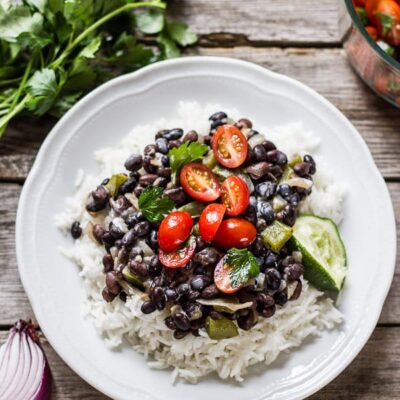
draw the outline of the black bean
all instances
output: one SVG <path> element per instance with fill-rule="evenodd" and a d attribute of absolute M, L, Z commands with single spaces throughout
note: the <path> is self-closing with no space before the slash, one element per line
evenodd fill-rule
<path fill-rule="evenodd" d="M 145 156 L 143 160 L 143 167 L 147 173 L 153 174 L 157 172 L 158 166 L 158 165 L 153 164 L 152 159 L 150 156 Z"/>
<path fill-rule="evenodd" d="M 121 291 L 119 295 L 120 300 L 125 303 L 127 299 L 127 294 L 123 291 Z"/>
<path fill-rule="evenodd" d="M 105 273 L 112 271 L 114 267 L 114 263 L 113 258 L 110 254 L 105 254 L 103 257 L 102 261 L 104 266 L 104 269 L 103 269 Z"/>
<path fill-rule="evenodd" d="M 305 162 L 301 162 L 294 165 L 293 169 L 296 174 L 301 177 L 304 177 L 309 175 L 312 167 L 310 163 Z"/>
<path fill-rule="evenodd" d="M 154 157 L 156 153 L 156 146 L 154 144 L 150 144 L 146 146 L 145 145 L 144 151 L 144 155 L 147 156 Z"/>
<path fill-rule="evenodd" d="M 266 284 L 267 288 L 271 290 L 275 290 L 279 289 L 281 282 L 281 276 L 279 272 L 274 268 L 269 268 L 265 271 L 266 279 Z"/>
<path fill-rule="evenodd" d="M 211 318 L 215 320 L 219 320 L 223 318 L 223 314 L 214 310 L 211 310 L 209 315 L 210 315 Z"/>
<path fill-rule="evenodd" d="M 181 331 L 186 331 L 190 329 L 190 321 L 186 313 L 182 312 L 178 312 L 173 315 L 173 319 L 178 329 L 183 330 Z"/>
<path fill-rule="evenodd" d="M 144 256 L 144 252 L 143 249 L 138 246 L 134 246 L 130 251 L 129 255 L 129 259 L 134 259 L 138 256 L 142 257 Z"/>
<path fill-rule="evenodd" d="M 123 235 L 124 237 L 124 232 L 112 222 L 109 225 L 109 232 L 113 238 L 114 237 L 117 241 L 117 239 L 122 239 Z"/>
<path fill-rule="evenodd" d="M 310 172 L 308 172 L 312 175 L 316 173 L 316 165 L 315 161 L 312 156 L 307 154 L 307 155 L 304 156 L 303 160 L 308 163 L 311 164 Z"/>
<path fill-rule="evenodd" d="M 257 194 L 268 199 L 274 196 L 275 193 L 277 188 L 277 184 L 274 182 L 265 181 L 267 182 L 262 182 L 256 185 L 255 189 Z"/>
<path fill-rule="evenodd" d="M 145 187 L 152 185 L 154 182 L 158 177 L 158 175 L 154 174 L 143 174 L 139 179 L 139 184 Z"/>
<path fill-rule="evenodd" d="M 148 300 L 142 303 L 141 310 L 143 314 L 148 314 L 152 313 L 156 310 L 156 306 L 155 305 L 152 301 Z"/>
<path fill-rule="evenodd" d="M 201 251 L 196 254 L 195 253 L 194 259 L 195 263 L 201 265 L 205 267 L 215 266 L 222 257 L 222 253 L 213 247 L 207 247 Z"/>
<path fill-rule="evenodd" d="M 288 281 L 294 281 L 298 279 L 303 275 L 304 271 L 304 267 L 302 264 L 298 263 L 294 263 L 292 264 L 291 264 L 284 269 L 284 271 L 287 276 Z"/>
<path fill-rule="evenodd" d="M 188 307 L 186 307 L 185 311 L 190 320 L 196 320 L 202 318 L 202 316 L 201 305 L 200 305 L 196 303 L 190 303 Z"/>
<path fill-rule="evenodd" d="M 143 221 L 136 224 L 133 229 L 135 233 L 138 237 L 143 237 L 147 235 L 150 231 L 150 225 L 147 221 Z"/>
<path fill-rule="evenodd" d="M 160 274 L 162 269 L 162 264 L 161 264 L 157 255 L 153 255 L 148 265 L 148 272 L 151 277 L 152 277 L 156 276 Z"/>
<path fill-rule="evenodd" d="M 249 205 L 256 209 L 257 209 L 258 200 L 257 199 L 255 196 L 250 196 L 249 201 Z"/>
<path fill-rule="evenodd" d="M 269 307 L 264 308 L 259 312 L 261 316 L 265 318 L 269 318 L 273 316 L 275 314 L 276 308 L 275 304 Z"/>
<path fill-rule="evenodd" d="M 122 241 L 123 246 L 128 247 L 132 247 L 136 239 L 136 235 L 133 229 L 131 229 L 123 236 Z"/>
<path fill-rule="evenodd" d="M 187 199 L 187 197 L 182 187 L 177 187 L 179 188 L 173 188 L 167 189 L 164 191 L 164 195 L 168 197 L 176 203 L 176 205 L 180 206 L 186 203 Z"/>
<path fill-rule="evenodd" d="M 199 236 L 197 236 L 196 239 L 196 251 L 198 252 L 204 249 L 208 246 L 207 242 L 206 242 Z"/>
<path fill-rule="evenodd" d="M 287 225 L 292 226 L 295 224 L 296 218 L 296 212 L 293 206 L 288 204 L 285 208 L 276 215 L 277 219 Z"/>
<path fill-rule="evenodd" d="M 116 240 L 114 245 L 119 249 L 120 249 L 124 246 L 123 245 L 122 239 L 117 239 L 119 240 Z"/>
<path fill-rule="evenodd" d="M 219 294 L 219 292 L 215 284 L 212 284 L 208 286 L 201 292 L 201 297 L 207 299 L 209 299 L 217 297 Z"/>
<path fill-rule="evenodd" d="M 74 221 L 71 226 L 70 230 L 71 234 L 74 239 L 78 239 L 80 237 L 82 233 L 82 229 L 79 221 Z"/>
<path fill-rule="evenodd" d="M 153 186 L 155 186 L 165 188 L 167 186 L 168 182 L 167 178 L 161 177 L 159 177 L 154 181 Z"/>
<path fill-rule="evenodd" d="M 257 256 L 261 255 L 264 249 L 264 246 L 262 238 L 260 235 L 257 235 L 255 240 L 254 241 L 251 245 L 250 249 L 252 253 L 256 256 Z"/>
<path fill-rule="evenodd" d="M 114 300 L 117 295 L 110 292 L 107 287 L 105 287 L 102 292 L 102 296 L 105 301 L 108 302 L 112 302 Z"/>
<path fill-rule="evenodd" d="M 156 287 L 153 291 L 151 295 L 151 300 L 157 309 L 158 310 L 163 310 L 165 307 L 167 299 L 163 289 L 160 287 Z"/>
<path fill-rule="evenodd" d="M 257 144 L 253 149 L 253 156 L 254 160 L 259 162 L 268 160 L 267 159 L 267 153 L 265 149 L 262 144 Z"/>
<path fill-rule="evenodd" d="M 183 138 L 183 142 L 194 141 L 194 142 L 198 141 L 198 133 L 196 131 L 192 130 L 188 132 L 187 132 Z"/>
<path fill-rule="evenodd" d="M 270 203 L 266 202 L 260 202 L 259 206 L 259 210 L 260 214 L 264 219 L 267 225 L 269 225 L 273 222 L 275 218 L 275 214 L 272 207 Z"/>
<path fill-rule="evenodd" d="M 247 286 L 246 290 L 242 290 L 238 292 L 238 296 L 240 303 L 242 303 L 253 302 L 252 307 L 255 307 L 256 305 L 256 295 L 258 294 L 247 289 L 249 288 Z"/>
<path fill-rule="evenodd" d="M 220 120 L 225 119 L 227 118 L 227 114 L 224 112 L 222 110 L 211 115 L 209 118 L 210 121 Z"/>
<path fill-rule="evenodd" d="M 268 175 L 272 178 L 277 181 L 282 177 L 283 173 L 283 172 L 282 168 L 278 165 L 271 165 L 268 172 Z"/>
<path fill-rule="evenodd" d="M 170 178 L 172 173 L 172 169 L 169 167 L 161 167 L 157 169 L 157 175 L 160 177 L 168 179 Z"/>
<path fill-rule="evenodd" d="M 109 195 L 107 191 L 104 187 L 100 186 L 100 187 L 104 189 L 100 190 L 98 189 L 90 194 L 86 206 L 86 210 L 90 212 L 97 212 L 103 210 L 107 205 Z"/>
<path fill-rule="evenodd" d="M 181 283 L 176 289 L 176 291 L 179 296 L 183 296 L 187 295 L 190 291 L 190 285 L 187 283 Z"/>
<path fill-rule="evenodd" d="M 167 141 L 180 139 L 183 135 L 183 130 L 179 128 L 175 128 L 168 131 L 168 132 L 164 134 L 164 138 L 168 140 Z"/>
<path fill-rule="evenodd" d="M 260 218 L 257 219 L 256 228 L 258 232 L 261 232 L 265 230 L 267 226 L 266 220 L 260 217 Z"/>
<path fill-rule="evenodd" d="M 102 243 L 107 246 L 113 246 L 116 240 L 111 234 L 110 232 L 106 232 L 102 235 L 101 240 L 102 238 Z"/>
<path fill-rule="evenodd" d="M 248 133 L 247 135 L 247 139 L 251 139 L 250 138 L 256 135 L 259 135 L 259 132 L 255 130 L 251 129 Z"/>
<path fill-rule="evenodd" d="M 119 190 L 119 191 L 121 194 L 130 193 L 133 191 L 137 183 L 137 181 L 135 177 L 131 177 L 122 184 Z"/>
<path fill-rule="evenodd" d="M 256 321 L 255 315 L 254 312 L 250 312 L 247 316 L 242 316 L 237 319 L 238 327 L 244 330 L 249 330 L 255 325 Z"/>
<path fill-rule="evenodd" d="M 109 193 L 105 187 L 101 185 L 97 187 L 96 190 L 91 193 L 92 197 L 96 204 L 103 204 L 105 205 L 109 197 Z"/>
<path fill-rule="evenodd" d="M 170 160 L 168 156 L 166 155 L 162 155 L 161 158 L 161 163 L 163 167 L 169 167 L 170 165 Z M 159 171 L 158 169 L 158 173 L 159 175 Z"/>
<path fill-rule="evenodd" d="M 168 287 L 164 289 L 164 292 L 168 301 L 175 301 L 177 298 L 178 297 L 176 291 L 173 289 Z"/>
<path fill-rule="evenodd" d="M 292 193 L 292 189 L 291 186 L 285 183 L 279 185 L 277 190 L 278 194 L 279 194 L 284 198 L 288 197 Z"/>
<path fill-rule="evenodd" d="M 126 219 L 125 221 L 129 229 L 133 228 L 136 224 L 140 222 L 145 220 L 145 218 L 142 212 L 140 211 L 138 211 L 134 213 L 129 215 Z"/>
<path fill-rule="evenodd" d="M 197 276 L 193 276 L 190 282 L 190 284 L 193 290 L 195 290 L 199 291 L 203 290 L 209 281 L 207 277 L 206 276 L 198 275 Z"/>
<path fill-rule="evenodd" d="M 178 147 L 182 145 L 182 141 L 180 140 L 170 140 L 168 144 L 168 148 L 170 149 Z"/>
<path fill-rule="evenodd" d="M 262 307 L 262 308 L 269 307 L 275 304 L 273 297 L 264 293 L 260 292 L 261 293 L 258 293 L 256 298 L 258 303 L 263 306 Z"/>
<path fill-rule="evenodd" d="M 158 131 L 156 135 L 155 134 L 155 139 L 161 138 L 165 136 L 164 135 L 170 130 L 166 129 L 165 129 Z"/>
<path fill-rule="evenodd" d="M 288 295 L 286 290 L 280 292 L 278 292 L 274 294 L 274 299 L 276 304 L 279 305 L 283 306 L 288 300 Z"/>
<path fill-rule="evenodd" d="M 143 157 L 139 154 L 133 154 L 126 160 L 124 165 L 127 170 L 132 171 L 136 171 L 140 169 L 142 165 L 143 161 Z"/>
<path fill-rule="evenodd" d="M 296 261 L 294 257 L 290 256 L 286 256 L 282 261 L 282 267 L 285 268 L 289 266 L 291 264 L 297 263 L 296 262 Z"/>
<path fill-rule="evenodd" d="M 227 122 L 224 120 L 214 120 L 216 121 L 212 121 L 210 126 L 210 130 L 213 130 L 219 127 L 220 126 L 225 124 Z"/>
<path fill-rule="evenodd" d="M 268 152 L 276 149 L 276 147 L 274 143 L 268 140 L 265 140 L 262 144 L 266 151 Z"/>
<path fill-rule="evenodd" d="M 109 178 L 105 178 L 101 183 L 102 186 L 103 184 L 103 186 L 108 184 L 108 183 L 110 179 Z"/>
<path fill-rule="evenodd" d="M 203 143 L 207 145 L 210 145 L 211 143 L 212 137 L 210 136 L 204 136 L 203 139 Z"/>
<path fill-rule="evenodd" d="M 134 260 L 131 260 L 129 264 L 129 268 L 133 273 L 142 278 L 146 278 L 148 277 L 148 273 L 147 266 L 146 264 L 142 262 L 138 262 L 133 259 Z"/>
<path fill-rule="evenodd" d="M 199 298 L 200 296 L 200 292 L 195 290 L 191 290 L 187 296 L 187 299 L 191 301 L 193 301 Z"/>
<path fill-rule="evenodd" d="M 129 208 L 131 207 L 131 203 L 128 200 L 124 195 L 121 195 L 115 200 L 111 198 L 110 201 L 111 208 L 118 214 L 120 215 L 121 214 Z"/>
<path fill-rule="evenodd" d="M 140 196 L 143 192 L 145 188 L 140 185 L 137 185 L 134 190 L 134 192 L 135 196 L 139 198 Z"/>
<path fill-rule="evenodd" d="M 302 291 L 302 283 L 300 279 L 298 279 L 296 283 L 296 286 L 289 300 L 293 301 L 294 300 L 298 299 Z"/>
<path fill-rule="evenodd" d="M 252 123 L 249 119 L 243 118 L 239 120 L 234 125 L 240 129 L 246 128 L 249 129 L 253 128 L 252 127 Z"/>
<path fill-rule="evenodd" d="M 278 264 L 279 258 L 277 254 L 271 251 L 269 251 L 264 260 L 264 266 L 268 268 L 277 268 Z"/>
<path fill-rule="evenodd" d="M 255 161 L 253 149 L 252 149 L 249 145 L 248 150 L 244 164 L 246 166 L 251 164 Z"/>
<path fill-rule="evenodd" d="M 178 330 L 179 329 L 175 330 L 173 335 L 175 339 L 179 340 L 184 338 L 189 333 L 188 331 Z"/>
<path fill-rule="evenodd" d="M 160 138 L 155 141 L 155 144 L 157 152 L 164 154 L 167 154 L 169 149 L 168 145 L 168 141 L 164 138 Z"/>
<path fill-rule="evenodd" d="M 115 272 L 111 271 L 112 272 L 107 272 L 106 275 L 105 280 L 107 288 L 109 292 L 115 295 L 117 295 L 119 294 L 121 290 L 121 286 L 119 285 L 118 280 L 116 276 Z"/>
<path fill-rule="evenodd" d="M 258 162 L 260 163 L 253 164 L 249 166 L 245 169 L 245 172 L 249 174 L 254 180 L 257 180 L 263 177 L 268 174 L 270 165 L 266 162 Z"/>
<path fill-rule="evenodd" d="M 169 329 L 174 330 L 176 329 L 176 325 L 172 317 L 170 316 L 169 316 L 164 320 L 165 324 Z"/>
<path fill-rule="evenodd" d="M 300 202 L 300 195 L 298 193 L 294 193 L 286 198 L 287 202 L 293 206 L 297 206 Z"/>
<path fill-rule="evenodd" d="M 287 164 L 288 160 L 287 161 L 287 156 L 282 152 L 278 150 L 274 149 L 276 150 L 271 150 L 267 152 L 267 161 L 268 161 L 275 164 L 282 165 Z"/>
<path fill-rule="evenodd" d="M 242 216 L 245 219 L 254 225 L 258 224 L 257 223 L 257 215 L 256 210 L 255 210 L 251 208 L 247 210 L 246 211 Z"/>

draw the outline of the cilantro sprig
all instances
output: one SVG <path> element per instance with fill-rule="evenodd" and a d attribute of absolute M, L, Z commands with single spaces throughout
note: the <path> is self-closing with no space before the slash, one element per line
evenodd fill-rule
<path fill-rule="evenodd" d="M 176 176 L 181 168 L 186 164 L 197 160 L 201 158 L 208 150 L 208 146 L 197 142 L 186 142 L 176 148 L 171 149 L 168 154 L 170 161 L 170 166 L 172 171 L 173 177 L 173 181 L 176 181 Z"/>
<path fill-rule="evenodd" d="M 230 280 L 233 287 L 238 287 L 242 284 L 247 282 L 249 279 L 258 275 L 260 271 L 260 267 L 257 262 L 253 254 L 249 250 L 245 249 L 240 249 L 232 248 L 226 253 L 225 263 L 231 267 L 231 271 L 229 273 Z"/>
<path fill-rule="evenodd" d="M 147 220 L 153 223 L 159 222 L 168 214 L 172 211 L 175 206 L 174 202 L 169 198 L 163 195 L 163 188 L 153 186 L 155 187 L 147 187 L 142 193 L 139 197 L 139 208 Z"/>
<path fill-rule="evenodd" d="M 394 17 L 388 14 L 384 13 L 379 13 L 377 14 L 381 22 L 382 26 L 382 32 L 383 36 L 387 35 L 393 27 L 395 21 Z"/>
<path fill-rule="evenodd" d="M 190 32 L 184 23 L 168 21 L 165 11 L 167 4 L 167 0 L 149 0 L 145 1 L 125 0 L 53 0 L 43 1 L 26 0 L 11 2 L 0 2 L 0 138 L 4 132 L 9 122 L 21 112 L 28 113 L 38 116 L 48 113 L 57 117 L 61 116 L 83 95 L 105 81 L 121 73 L 129 72 L 163 59 L 180 56 L 181 47 L 193 44 L 197 39 L 196 35 Z M 150 35 L 152 40 L 151 47 L 142 43 L 144 38 Z"/>

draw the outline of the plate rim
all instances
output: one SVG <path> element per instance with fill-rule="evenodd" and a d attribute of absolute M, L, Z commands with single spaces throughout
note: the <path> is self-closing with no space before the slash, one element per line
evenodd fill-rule
<path fill-rule="evenodd" d="M 306 85 L 285 75 L 274 72 L 251 62 L 225 57 L 203 56 L 193 56 L 159 62 L 143 68 L 137 71 L 117 77 L 103 84 L 86 95 L 63 116 L 50 131 L 40 148 L 34 163 L 22 189 L 18 205 L 16 220 L 16 252 L 19 274 L 24 288 L 40 327 L 52 347 L 56 352 L 70 368 L 87 382 L 98 390 L 107 395 L 116 398 L 115 393 L 111 393 L 105 385 L 96 381 L 80 368 L 75 367 L 63 351 L 48 337 L 39 306 L 33 298 L 27 274 L 22 247 L 23 237 L 24 206 L 31 188 L 39 172 L 48 149 L 60 133 L 64 125 L 77 110 L 105 91 L 123 82 L 134 81 L 144 75 L 162 71 L 167 66 L 188 66 L 199 63 L 204 65 L 216 63 L 234 66 L 242 68 L 244 72 L 252 70 L 265 75 L 266 77 L 283 81 L 306 93 L 315 100 L 325 106 L 327 110 L 348 127 L 357 141 L 367 160 L 370 168 L 374 173 L 377 184 L 381 185 L 380 197 L 389 206 L 386 212 L 391 222 L 388 235 L 394 239 L 391 251 L 387 258 L 390 262 L 391 269 L 387 273 L 387 280 L 375 305 L 370 322 L 368 332 L 364 332 L 362 337 L 352 349 L 348 356 L 344 358 L 322 378 L 319 384 L 314 384 L 299 391 L 295 398 L 303 398 L 316 392 L 333 380 L 351 363 L 365 345 L 372 334 L 378 321 L 386 298 L 392 282 L 396 264 L 396 252 L 397 242 L 394 209 L 387 186 L 374 161 L 371 153 L 362 137 L 349 120 L 331 103 L 321 95 Z M 265 398 L 261 394 L 260 399 Z"/>

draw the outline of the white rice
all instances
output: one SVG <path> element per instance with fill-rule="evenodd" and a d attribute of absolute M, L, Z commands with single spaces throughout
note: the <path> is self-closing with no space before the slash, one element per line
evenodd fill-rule
<path fill-rule="evenodd" d="M 249 331 L 240 331 L 239 336 L 219 341 L 210 340 L 205 332 L 196 338 L 190 335 L 181 340 L 173 339 L 173 332 L 164 325 L 166 311 L 145 315 L 140 312 L 142 301 L 139 296 L 130 296 L 125 304 L 117 298 L 111 303 L 105 303 L 101 294 L 104 284 L 102 260 L 105 250 L 85 235 L 75 241 L 70 249 L 61 249 L 65 255 L 79 265 L 87 296 L 84 306 L 84 314 L 91 319 L 109 347 L 119 347 L 124 340 L 148 359 L 149 366 L 159 369 L 173 367 L 172 377 L 174 381 L 179 378 L 192 383 L 212 372 L 216 372 L 221 379 L 232 378 L 241 382 L 249 367 L 257 363 L 271 364 L 281 352 L 299 346 L 307 336 L 316 335 L 342 321 L 342 317 L 331 300 L 304 281 L 302 293 L 298 300 L 289 302 L 282 308 L 278 308 L 274 316 L 268 319 L 260 318 L 258 324 Z M 80 220 L 83 228 L 96 221 L 84 210 L 88 193 L 105 177 L 121 171 L 124 160 L 131 154 L 142 150 L 146 144 L 153 142 L 155 133 L 160 129 L 182 127 L 185 131 L 192 129 L 205 134 L 209 128 L 208 116 L 222 107 L 214 105 L 201 106 L 196 103 L 180 103 L 177 112 L 177 118 L 173 120 L 162 119 L 150 125 L 138 126 L 115 147 L 97 151 L 95 157 L 98 164 L 98 175 L 85 175 L 83 171 L 78 172 L 75 195 L 68 199 L 65 211 L 56 216 L 56 225 L 67 233 L 73 221 Z M 336 181 L 321 158 L 317 156 L 317 172 L 312 194 L 302 206 L 302 211 L 333 218 L 338 224 L 342 218 L 342 208 L 345 192 L 344 186 Z M 275 142 L 278 147 L 289 155 L 296 153 L 316 153 L 320 141 L 310 132 L 305 131 L 301 123 L 266 129 L 255 126 L 260 131 L 269 132 L 268 138 Z M 235 110 L 226 110 L 233 119 L 241 117 Z"/>

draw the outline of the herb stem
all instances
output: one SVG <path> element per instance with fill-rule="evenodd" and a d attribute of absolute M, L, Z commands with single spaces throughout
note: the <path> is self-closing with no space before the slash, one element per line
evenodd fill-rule
<path fill-rule="evenodd" d="M 151 2 L 146 2 L 130 3 L 123 6 L 115 10 L 114 10 L 98 20 L 79 35 L 71 42 L 60 56 L 60 57 L 53 62 L 50 66 L 51 68 L 56 69 L 61 66 L 65 59 L 77 45 L 100 26 L 118 15 L 128 10 L 143 7 L 153 7 L 163 9 L 165 9 L 165 5 L 161 3 L 156 3 L 149 1 Z"/>
<path fill-rule="evenodd" d="M 23 78 L 19 77 L 18 78 L 14 78 L 6 80 L 2 80 L 0 83 L 0 87 L 4 87 L 7 86 L 15 84 L 13 83 L 17 83 Z"/>
<path fill-rule="evenodd" d="M 30 96 L 28 93 L 13 109 L 4 116 L 0 118 L 0 138 L 1 138 L 10 120 L 16 115 L 23 110 L 27 101 L 29 100 Z"/>
<path fill-rule="evenodd" d="M 26 68 L 23 76 L 19 86 L 16 93 L 15 93 L 10 109 L 13 109 L 17 103 L 25 87 L 25 85 L 29 77 L 33 61 L 33 57 L 31 57 Z"/>

